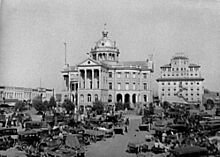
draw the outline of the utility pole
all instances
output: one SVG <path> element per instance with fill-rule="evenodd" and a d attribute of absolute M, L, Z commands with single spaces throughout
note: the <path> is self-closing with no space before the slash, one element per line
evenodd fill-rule
<path fill-rule="evenodd" d="M 66 50 L 67 44 L 68 43 L 64 42 L 65 52 L 65 65 L 67 65 L 66 54 Z"/>

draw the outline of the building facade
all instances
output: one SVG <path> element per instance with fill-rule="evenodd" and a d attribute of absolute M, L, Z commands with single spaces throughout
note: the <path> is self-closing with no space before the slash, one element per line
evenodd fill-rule
<path fill-rule="evenodd" d="M 158 85 L 158 90 L 159 98 L 162 102 L 167 101 L 173 103 L 192 103 L 201 104 L 202 102 L 202 97 L 204 92 L 203 83 L 204 79 L 201 75 L 200 66 L 196 64 L 193 64 L 189 62 L 189 58 L 185 56 L 186 55 L 179 53 L 181 54 L 174 54 L 176 55 L 172 58 L 170 63 L 160 67 L 161 71 L 160 78 L 157 79 Z"/>
<path fill-rule="evenodd" d="M 102 38 L 96 42 L 95 46 L 91 50 L 88 54 L 88 58 L 81 62 L 75 66 L 71 66 L 67 65 L 63 68 L 62 72 L 66 85 L 68 91 L 70 95 L 71 100 L 75 103 L 84 108 L 88 105 L 92 106 L 93 102 L 98 100 L 104 102 L 113 104 L 117 102 L 127 103 L 131 103 L 131 106 L 137 103 L 148 103 L 152 101 L 151 75 L 153 72 L 153 62 L 151 57 L 145 61 L 135 61 L 119 62 L 120 51 L 116 46 L 116 42 L 111 41 L 108 37 L 108 33 L 106 29 L 102 33 Z"/>
<path fill-rule="evenodd" d="M 39 88 L 34 89 L 32 88 L 17 87 L 5 86 L 0 86 L 0 101 L 1 103 L 8 102 L 15 102 L 19 100 L 22 101 L 29 101 L 31 102 L 33 98 L 35 98 L 37 96 L 41 96 L 43 101 L 45 100 L 49 101 L 50 99 L 53 95 L 53 89 Z"/>

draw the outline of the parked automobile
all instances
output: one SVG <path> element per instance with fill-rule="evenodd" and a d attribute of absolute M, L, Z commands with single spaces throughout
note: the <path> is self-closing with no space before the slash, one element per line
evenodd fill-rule
<path fill-rule="evenodd" d="M 34 130 L 28 130 L 26 131 L 18 132 L 18 145 L 20 145 L 23 150 L 26 150 L 29 145 L 33 145 L 35 143 L 39 142 L 41 138 L 38 132 Z"/>
<path fill-rule="evenodd" d="M 170 153 L 169 157 L 192 157 L 190 156 L 195 157 L 208 157 L 208 150 L 206 148 L 197 146 L 184 146 L 186 147 L 182 147 L 176 148 L 170 151 Z"/>

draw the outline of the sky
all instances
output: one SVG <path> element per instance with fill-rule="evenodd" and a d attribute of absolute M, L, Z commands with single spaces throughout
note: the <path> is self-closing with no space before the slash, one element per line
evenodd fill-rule
<path fill-rule="evenodd" d="M 183 53 L 190 58 L 190 62 L 201 65 L 201 71 L 202 75 L 205 79 L 204 84 L 205 88 L 215 91 L 220 91 L 220 0 L 119 0 L 34 0 L 0 0 L 0 85 L 36 88 L 40 86 L 48 88 L 54 88 L 57 92 L 65 89 L 64 82 L 61 73 L 64 63 L 64 42 L 67 42 L 67 60 L 68 64 L 73 65 L 77 64 L 87 58 L 87 54 L 101 37 L 101 33 L 104 27 L 104 23 L 107 23 L 107 29 L 109 32 L 109 38 L 117 43 L 120 53 L 120 60 L 125 61 L 146 60 L 149 54 L 153 54 L 155 71 L 153 75 L 153 82 L 155 90 L 156 88 L 156 78 L 160 77 L 160 66 L 170 63 L 170 60 L 175 53 Z"/>

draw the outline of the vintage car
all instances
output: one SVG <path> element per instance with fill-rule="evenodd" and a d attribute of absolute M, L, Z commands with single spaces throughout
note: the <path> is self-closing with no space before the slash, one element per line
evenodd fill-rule
<path fill-rule="evenodd" d="M 50 157 L 77 157 L 77 154 L 74 150 L 62 148 L 55 151 L 47 150 L 46 150 L 42 153 L 43 155 L 41 156 Z"/>
<path fill-rule="evenodd" d="M 96 128 L 100 131 L 103 131 L 105 134 L 106 139 L 107 138 L 112 137 L 114 133 L 113 129 L 109 129 L 102 127 L 98 127 Z"/>
<path fill-rule="evenodd" d="M 114 129 L 114 133 L 117 134 L 122 134 L 123 136 L 124 132 L 124 127 L 120 126 L 115 126 Z"/>
<path fill-rule="evenodd" d="M 45 122 L 39 121 L 29 121 L 25 123 L 25 130 L 38 129 L 43 128 L 47 128 L 47 124 Z"/>
<path fill-rule="evenodd" d="M 170 153 L 169 157 L 192 157 L 190 156 L 195 157 L 208 157 L 208 152 L 207 148 L 196 146 L 184 146 L 186 147 L 182 147 L 176 148 L 170 151 Z"/>
<path fill-rule="evenodd" d="M 1 136 L 0 139 L 0 150 L 7 150 L 9 148 L 14 146 L 14 140 L 9 136 Z"/>
<path fill-rule="evenodd" d="M 141 152 L 141 151 L 145 152 L 148 151 L 148 147 L 145 141 L 135 140 L 131 141 L 127 144 L 127 152 L 132 153 L 136 153 L 137 154 Z"/>
<path fill-rule="evenodd" d="M 93 142 L 99 141 L 103 139 L 105 135 L 104 132 L 96 130 L 94 130 L 86 129 L 84 135 L 89 137 Z"/>
<path fill-rule="evenodd" d="M 17 128 L 0 128 L 0 136 L 4 136 L 9 135 L 7 136 L 13 135 L 17 135 L 18 133 L 17 132 Z"/>
<path fill-rule="evenodd" d="M 28 130 L 26 131 L 18 132 L 18 145 L 20 145 L 23 150 L 26 150 L 29 145 L 33 145 L 39 142 L 41 138 L 38 132 L 34 130 Z"/>
<path fill-rule="evenodd" d="M 46 138 L 42 138 L 39 143 L 38 148 L 39 146 L 39 151 L 41 152 L 46 150 L 44 149 L 54 151 L 60 148 L 60 147 L 63 143 L 63 139 L 59 138 L 45 137 Z"/>
<path fill-rule="evenodd" d="M 2 123 L 2 126 L 5 127 L 6 121 L 6 115 L 4 114 L 0 114 L 0 123 Z"/>
<path fill-rule="evenodd" d="M 142 131 L 149 131 L 149 125 L 147 124 L 140 124 L 139 126 L 139 130 Z"/>

